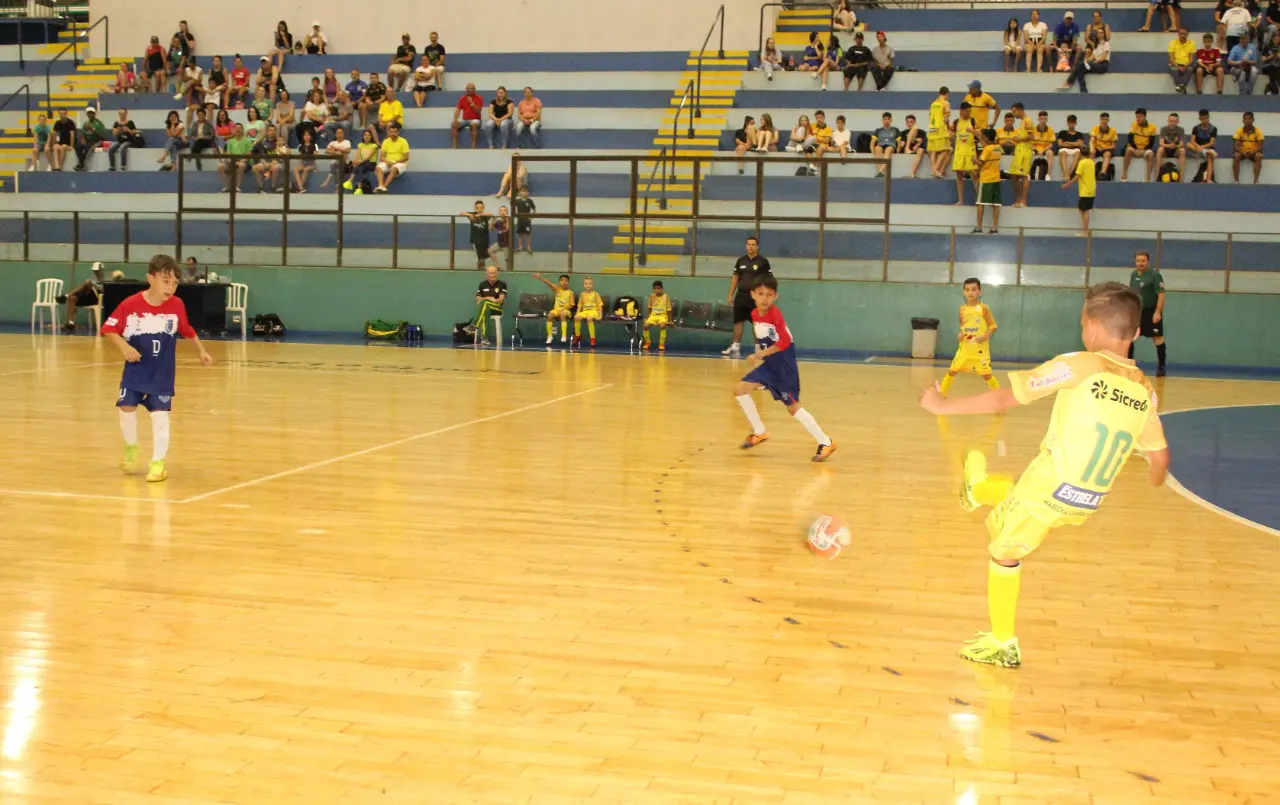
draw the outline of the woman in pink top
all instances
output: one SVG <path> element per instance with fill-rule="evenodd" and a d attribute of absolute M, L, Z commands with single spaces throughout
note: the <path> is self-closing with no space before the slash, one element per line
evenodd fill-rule
<path fill-rule="evenodd" d="M 525 131 L 529 132 L 533 147 L 539 147 L 539 133 L 541 128 L 542 102 L 535 97 L 532 87 L 525 87 L 523 91 L 523 98 L 517 106 L 517 119 L 515 128 L 516 146 L 519 147 L 521 134 Z"/>
<path fill-rule="evenodd" d="M 340 87 L 333 68 L 326 68 L 324 72 L 323 87 L 323 91 L 326 101 L 332 105 L 335 101 Z"/>

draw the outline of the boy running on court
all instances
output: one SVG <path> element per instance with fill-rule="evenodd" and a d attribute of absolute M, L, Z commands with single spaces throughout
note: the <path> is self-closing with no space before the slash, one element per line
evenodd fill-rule
<path fill-rule="evenodd" d="M 583 321 L 587 322 L 590 347 L 596 347 L 596 322 L 601 320 L 603 313 L 603 302 L 599 293 L 595 291 L 593 279 L 587 276 L 584 280 L 583 290 L 578 299 L 577 312 L 574 317 L 574 346 L 581 346 L 581 330 Z"/>
<path fill-rule="evenodd" d="M 555 322 L 560 321 L 561 343 L 567 342 L 568 322 L 573 316 L 575 304 L 575 296 L 570 287 L 570 278 L 566 273 L 559 276 L 558 285 L 551 282 L 538 273 L 533 276 L 553 291 L 554 297 L 554 303 L 546 318 L 547 344 L 553 344 Z"/>
<path fill-rule="evenodd" d="M 651 342 L 650 327 L 656 326 L 659 330 L 659 351 L 665 351 L 667 328 L 670 324 L 672 303 L 661 281 L 653 281 L 652 291 L 648 298 L 647 315 L 643 328 L 643 334 L 642 349 L 647 350 L 651 349 Z"/>
<path fill-rule="evenodd" d="M 988 306 L 981 301 L 981 284 L 978 278 L 969 278 L 964 281 L 963 290 L 965 302 L 959 309 L 959 345 L 947 374 L 940 383 L 941 395 L 946 396 L 957 374 L 961 372 L 977 372 L 991 389 L 996 389 L 1000 386 L 992 373 L 989 343 L 998 326 Z"/>
<path fill-rule="evenodd" d="M 824 432 L 810 413 L 802 407 L 799 399 L 800 384 L 793 340 L 780 310 L 776 305 L 778 282 L 771 273 L 759 278 L 751 293 L 756 306 L 751 315 L 756 349 L 747 361 L 752 368 L 734 387 L 734 394 L 753 429 L 740 447 L 745 450 L 753 448 L 770 439 L 750 393 L 760 389 L 767 389 L 775 399 L 784 404 L 789 412 L 819 443 L 811 462 L 824 462 L 836 451 L 836 445 Z"/>
<path fill-rule="evenodd" d="M 970 512 L 980 506 L 994 507 L 985 522 L 989 535 L 988 605 L 991 629 L 966 644 L 959 654 L 968 661 L 1014 668 L 1022 662 L 1014 626 L 1020 582 L 1020 562 L 1041 544 L 1054 527 L 1083 524 L 1099 507 L 1135 447 L 1146 452 L 1149 482 L 1159 487 L 1164 482 L 1171 459 L 1158 414 L 1156 395 L 1140 369 L 1124 356 L 1140 331 L 1141 307 L 1137 294 L 1120 283 L 1104 282 L 1088 289 L 1081 318 L 1082 340 L 1087 351 L 1062 354 L 1031 370 L 1010 373 L 1010 387 L 969 397 L 946 400 L 935 386 L 923 390 L 920 407 L 936 415 L 997 413 L 1057 394 L 1050 422 L 1039 453 L 1014 485 L 1011 477 L 987 473 L 985 455 L 973 449 L 965 457 L 960 505 Z"/>
<path fill-rule="evenodd" d="M 125 362 L 117 403 L 125 450 L 120 469 L 128 473 L 134 470 L 138 452 L 137 406 L 141 405 L 150 412 L 153 434 L 153 454 L 146 480 L 150 482 L 164 481 L 167 477 L 165 461 L 170 438 L 169 414 L 174 393 L 176 366 L 176 346 L 179 335 L 193 341 L 203 364 L 208 367 L 213 362 L 188 320 L 184 303 L 175 297 L 180 266 L 169 255 L 157 255 L 151 259 L 148 269 L 148 289 L 125 298 L 102 326 L 102 335 L 123 354 Z"/>

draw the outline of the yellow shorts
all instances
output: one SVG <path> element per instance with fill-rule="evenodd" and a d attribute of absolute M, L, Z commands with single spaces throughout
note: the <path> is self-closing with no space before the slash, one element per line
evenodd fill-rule
<path fill-rule="evenodd" d="M 645 320 L 644 327 L 659 325 L 665 326 L 670 324 L 669 314 L 665 313 L 650 313 Z"/>
<path fill-rule="evenodd" d="M 600 310 L 584 309 L 580 309 L 575 316 L 575 319 L 582 320 L 588 320 L 588 319 L 597 321 L 601 320 L 602 316 Z"/>
<path fill-rule="evenodd" d="M 990 555 L 997 560 L 1020 560 L 1038 548 L 1053 528 L 1082 525 L 1096 509 L 1105 496 L 1061 482 L 1054 470 L 1052 455 L 1042 451 L 1028 466 L 1009 493 L 988 515 L 986 524 L 991 540 L 989 547 Z"/>
<path fill-rule="evenodd" d="M 965 172 L 977 171 L 976 156 L 973 152 L 957 150 L 953 158 L 952 167 L 952 171 Z"/>
<path fill-rule="evenodd" d="M 1029 176 L 1032 158 L 1031 153 L 1018 153 L 1016 149 L 1008 172 L 1013 175 L 1018 176 Z"/>
<path fill-rule="evenodd" d="M 548 318 L 566 318 L 570 316 L 572 309 L 568 307 L 556 305 L 548 314 Z"/>
<path fill-rule="evenodd" d="M 945 132 L 941 132 L 936 134 L 931 134 L 928 136 L 927 147 L 928 152 L 935 153 L 950 150 L 950 140 L 949 135 Z"/>
<path fill-rule="evenodd" d="M 990 375 L 992 371 L 989 347 L 985 344 L 978 346 L 965 342 L 959 346 L 948 371 L 957 373 L 970 372 L 976 372 L 982 375 Z"/>

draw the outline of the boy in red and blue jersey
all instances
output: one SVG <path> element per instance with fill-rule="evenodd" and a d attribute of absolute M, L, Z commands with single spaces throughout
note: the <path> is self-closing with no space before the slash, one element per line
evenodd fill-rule
<path fill-rule="evenodd" d="M 138 451 L 137 407 L 141 405 L 150 411 L 153 431 L 153 455 L 146 480 L 152 483 L 167 479 L 165 463 L 170 431 L 169 417 L 175 385 L 177 340 L 179 335 L 193 341 L 205 366 L 212 365 L 212 359 L 189 323 L 183 302 L 175 296 L 180 268 L 172 256 L 156 254 L 148 265 L 148 289 L 125 298 L 102 326 L 102 335 L 120 350 L 126 361 L 117 402 L 125 448 L 121 469 L 130 473 L 134 468 Z"/>
<path fill-rule="evenodd" d="M 778 285 L 775 276 L 765 274 L 750 292 L 756 307 L 751 314 L 756 347 L 748 362 L 753 368 L 734 387 L 735 398 L 752 426 L 752 431 L 741 445 L 742 450 L 754 448 L 769 438 L 751 394 L 758 389 L 767 389 L 775 399 L 784 404 L 789 412 L 818 442 L 817 452 L 810 460 L 823 463 L 835 452 L 836 446 L 820 427 L 813 416 L 800 405 L 800 384 L 793 340 L 780 310 L 775 304 Z"/>

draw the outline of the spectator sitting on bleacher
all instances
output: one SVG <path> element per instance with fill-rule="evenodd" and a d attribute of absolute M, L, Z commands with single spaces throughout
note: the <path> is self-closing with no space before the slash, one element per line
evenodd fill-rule
<path fill-rule="evenodd" d="M 378 108 L 378 127 L 383 137 L 388 136 L 392 125 L 402 129 L 404 114 L 403 104 L 394 96 L 388 93 Z"/>
<path fill-rule="evenodd" d="M 174 96 L 174 100 L 187 99 L 190 106 L 199 106 L 203 99 L 203 93 L 198 91 L 202 89 L 202 80 L 203 72 L 197 63 L 192 62 L 185 65 L 180 74 L 177 91 Z"/>
<path fill-rule="evenodd" d="M 189 131 L 190 139 L 190 150 L 192 154 L 197 155 L 196 164 L 196 170 L 202 170 L 202 160 L 198 157 L 205 151 L 211 149 L 217 154 L 218 148 L 215 128 L 208 120 L 208 113 L 204 108 L 197 110 L 196 120 Z"/>
<path fill-rule="evenodd" d="M 371 73 L 369 81 L 364 91 L 363 96 L 357 104 L 361 117 L 361 128 L 369 126 L 368 118 L 371 111 L 375 113 L 381 103 L 387 96 L 389 91 L 386 85 L 379 80 L 377 73 Z"/>
<path fill-rule="evenodd" d="M 32 127 L 33 135 L 32 152 L 28 159 L 27 172 L 38 171 L 40 155 L 44 154 L 49 165 L 49 169 L 52 170 L 52 159 L 49 153 L 50 134 L 51 130 L 48 124 L 46 115 L 38 114 L 36 124 Z"/>
<path fill-rule="evenodd" d="M 58 110 L 58 118 L 51 127 L 53 131 L 49 154 L 51 171 L 61 171 L 68 151 L 73 151 L 78 131 L 75 122 L 68 117 L 66 108 Z"/>
<path fill-rule="evenodd" d="M 326 155 L 340 158 L 331 162 L 327 175 L 320 188 L 324 189 L 333 184 L 336 193 L 341 184 L 346 180 L 347 162 L 352 149 L 352 143 L 345 135 L 345 129 L 340 127 L 333 132 L 333 137 L 328 143 L 325 150 Z"/>
<path fill-rule="evenodd" d="M 429 43 L 424 49 L 423 53 L 429 64 L 437 91 L 444 91 L 443 78 L 446 71 L 446 61 L 447 55 L 445 47 L 439 43 L 439 34 L 434 31 L 429 34 Z"/>
<path fill-rule="evenodd" d="M 1077 117 L 1073 114 L 1067 116 L 1067 128 L 1058 132 L 1056 137 L 1058 159 L 1062 176 L 1067 180 L 1074 174 L 1075 168 L 1086 146 L 1086 138 L 1083 132 L 1076 131 Z M 1114 129 L 1110 129 L 1108 123 L 1109 116 L 1104 113 L 1099 127 L 1095 127 L 1092 133 L 1094 138 L 1089 155 L 1094 160 L 1098 159 L 1098 145 L 1103 142 L 1097 138 L 1100 127 L 1107 127 L 1110 145 L 1105 151 L 1105 158 L 1108 166 L 1113 155 L 1116 136 Z"/>
<path fill-rule="evenodd" d="M 393 182 L 407 171 L 410 155 L 410 147 L 406 140 L 400 136 L 400 125 L 393 123 L 387 128 L 387 137 L 381 144 L 380 159 L 375 172 L 378 184 L 374 189 L 374 193 L 386 193 Z"/>
<path fill-rule="evenodd" d="M 1016 73 L 1022 52 L 1021 39 L 1021 28 L 1016 18 L 1010 18 L 1003 33 L 1004 72 L 1010 72 L 1012 63 L 1012 70 Z"/>
<path fill-rule="evenodd" d="M 873 139 L 872 154 L 878 158 L 891 159 L 892 155 L 897 151 L 900 132 L 898 128 L 892 125 L 892 114 L 886 111 L 882 116 L 882 126 L 873 132 Z M 885 173 L 885 168 L 878 168 L 876 178 L 882 178 Z"/>
<path fill-rule="evenodd" d="M 179 29 L 175 34 L 185 43 L 187 52 L 190 59 L 194 59 L 197 52 L 195 36 L 190 30 L 187 20 L 179 20 Z"/>
<path fill-rule="evenodd" d="M 819 39 L 817 32 L 810 32 L 808 40 L 809 44 L 805 49 L 803 57 L 797 69 L 802 72 L 810 73 L 811 78 L 817 80 L 820 71 L 825 65 L 825 47 Z"/>
<path fill-rule="evenodd" d="M 118 120 L 112 127 L 112 143 L 108 150 L 109 171 L 116 171 L 116 158 L 119 153 L 121 170 L 127 170 L 127 151 L 136 143 L 136 138 L 140 136 L 133 122 L 128 119 L 128 111 L 123 107 L 118 110 Z"/>
<path fill-rule="evenodd" d="M 221 56 L 213 56 L 211 68 L 206 78 L 206 89 L 204 102 L 206 106 L 213 105 L 213 109 L 207 111 L 209 115 L 213 115 L 217 109 L 226 105 L 227 92 L 229 85 L 228 75 L 223 63 Z"/>
<path fill-rule="evenodd" d="M 323 95 L 326 102 L 332 105 L 336 102 L 337 96 L 342 88 L 332 67 L 326 67 L 323 74 L 322 85 Z"/>
<path fill-rule="evenodd" d="M 236 122 L 233 132 L 233 136 L 226 141 L 226 152 L 237 158 L 228 160 L 219 160 L 218 170 L 223 182 L 222 192 L 230 192 L 233 183 L 238 192 L 248 167 L 247 160 L 253 149 L 255 144 L 254 140 L 246 135 L 243 125 Z"/>
<path fill-rule="evenodd" d="M 1048 41 L 1048 24 L 1042 21 L 1038 10 L 1032 10 L 1030 20 L 1023 25 L 1023 34 L 1022 49 L 1026 56 L 1026 72 L 1032 72 L 1032 56 L 1036 57 L 1036 72 L 1042 71 L 1049 56 L 1050 48 Z"/>
<path fill-rule="evenodd" d="M 258 111 L 256 107 L 251 107 L 247 112 L 247 121 L 244 127 L 244 132 L 255 144 L 261 141 L 265 135 L 268 124 L 266 120 L 258 115 Z"/>
<path fill-rule="evenodd" d="M 763 49 L 760 53 L 760 64 L 761 68 L 765 73 L 768 81 L 772 81 L 774 72 L 783 69 L 782 65 L 783 53 L 777 49 L 774 38 L 770 37 L 766 41 Z"/>
<path fill-rule="evenodd" d="M 1080 31 L 1074 20 L 1074 14 L 1071 10 L 1064 14 L 1063 21 L 1055 27 L 1054 36 L 1057 53 L 1057 61 L 1056 70 L 1063 72 L 1067 72 L 1074 66 L 1074 62 L 1080 51 L 1079 39 Z"/>
<path fill-rule="evenodd" d="M 1227 63 L 1237 84 L 1240 95 L 1252 95 L 1258 75 L 1258 68 L 1259 56 L 1257 47 L 1253 44 L 1251 35 L 1247 31 L 1239 37 L 1239 42 L 1231 49 L 1227 59 Z"/>
<path fill-rule="evenodd" d="M 168 70 L 166 50 L 159 43 L 158 36 L 151 36 L 149 44 L 144 53 L 143 66 L 146 87 L 149 92 L 159 93 L 164 90 Z"/>
<path fill-rule="evenodd" d="M 1214 176 L 1214 163 L 1217 157 L 1216 148 L 1217 130 L 1210 120 L 1210 112 L 1206 109 L 1200 109 L 1199 114 L 1199 124 L 1192 129 L 1187 145 L 1188 154 L 1204 160 L 1203 183 L 1216 183 Z"/>
<path fill-rule="evenodd" d="M 231 80 L 225 104 L 227 108 L 242 108 L 252 100 L 252 92 L 250 86 L 250 71 L 245 67 L 241 54 L 236 54 L 233 61 L 233 67 L 230 74 Z"/>
<path fill-rule="evenodd" d="M 1261 52 L 1260 66 L 1259 71 L 1269 79 L 1263 94 L 1280 94 L 1280 36 L 1274 36 L 1266 43 Z M 1273 5 L 1280 5 L 1280 3 L 1273 3 Z"/>
<path fill-rule="evenodd" d="M 353 110 L 360 110 L 360 128 L 367 126 L 367 112 L 362 105 L 368 84 L 362 80 L 359 70 L 353 69 L 350 75 L 351 79 L 344 87 L 347 96 L 353 106 Z M 354 131 L 354 127 L 350 130 Z"/>
<path fill-rule="evenodd" d="M 1272 44 L 1280 34 L 1280 0 L 1271 0 L 1258 22 L 1258 27 L 1261 32 L 1262 43 L 1264 47 Z"/>
<path fill-rule="evenodd" d="M 757 136 L 757 131 L 754 118 L 748 115 L 744 117 L 743 127 L 734 133 L 734 149 L 739 158 L 737 165 L 739 175 L 743 175 L 745 163 L 742 158 L 745 153 L 752 148 Z"/>
<path fill-rule="evenodd" d="M 1258 185 L 1263 162 L 1263 151 L 1264 137 L 1262 131 L 1254 126 L 1254 113 L 1245 111 L 1242 116 L 1242 127 L 1236 131 L 1233 137 L 1233 179 L 1239 184 L 1239 172 L 1241 162 L 1247 160 L 1253 163 L 1254 174 L 1253 183 Z"/>
<path fill-rule="evenodd" d="M 1100 158 L 1102 163 L 1097 166 L 1097 175 L 1104 177 L 1110 177 L 1113 171 L 1111 163 L 1115 155 L 1115 151 L 1118 141 L 1118 130 L 1111 126 L 1109 113 L 1104 112 L 1099 115 L 1099 124 L 1091 129 L 1089 138 L 1090 148 L 1090 156 L 1096 163 Z M 1064 177 L 1070 177 L 1074 172 L 1074 164 L 1072 170 L 1064 173 Z M 1071 115 L 1068 120 L 1070 130 Z"/>
<path fill-rule="evenodd" d="M 818 75 L 821 80 L 821 89 L 826 91 L 829 72 L 834 69 L 839 73 L 844 63 L 844 53 L 838 38 L 835 34 L 830 34 L 825 50 L 824 61 L 823 65 L 819 68 Z"/>
<path fill-rule="evenodd" d="M 857 32 L 854 38 L 854 44 L 846 54 L 846 66 L 843 71 L 844 77 L 844 91 L 848 90 L 853 80 L 857 79 L 857 89 L 861 92 L 866 77 L 870 70 L 874 60 L 871 49 L 865 46 L 863 33 Z"/>
<path fill-rule="evenodd" d="M 1135 121 L 1131 125 L 1123 162 L 1121 182 L 1126 182 L 1130 162 L 1133 157 L 1140 157 L 1145 161 L 1144 172 L 1144 181 L 1150 182 L 1154 171 L 1152 143 L 1158 134 L 1157 128 L 1147 120 L 1147 109 L 1140 108 L 1135 111 Z"/>
<path fill-rule="evenodd" d="M 283 73 L 285 57 L 294 51 L 294 39 L 288 28 L 286 21 L 280 20 L 274 33 L 273 46 L 273 57 L 278 60 L 277 68 L 279 72 Z"/>
<path fill-rule="evenodd" d="M 1051 180 L 1053 155 L 1053 148 L 1056 138 L 1056 134 L 1048 124 L 1048 114 L 1045 110 L 1038 113 L 1038 120 L 1035 126 L 1031 129 L 1030 133 L 1033 156 L 1031 170 L 1031 179 L 1038 178 L 1045 181 Z"/>
<path fill-rule="evenodd" d="M 800 115 L 797 125 L 791 132 L 786 147 L 787 151 L 798 153 L 802 153 L 813 148 L 816 144 L 816 140 L 813 135 L 813 129 L 807 115 Z"/>
<path fill-rule="evenodd" d="M 323 128 L 322 133 L 323 138 L 327 140 L 333 138 L 339 129 L 346 131 L 354 131 L 353 125 L 354 121 L 354 107 L 345 90 L 339 90 L 336 100 L 330 107 L 330 114 Z"/>
<path fill-rule="evenodd" d="M 160 163 L 165 163 L 167 158 L 170 162 L 161 166 L 160 171 L 166 171 L 173 170 L 177 164 L 179 151 L 187 146 L 187 141 L 185 135 L 185 127 L 177 111 L 170 111 L 166 123 L 166 143 L 165 150 L 156 161 Z"/>
<path fill-rule="evenodd" d="M 833 15 L 833 20 L 832 24 L 835 31 L 855 31 L 858 26 L 857 16 L 850 6 L 849 0 L 839 0 L 839 4 Z"/>
<path fill-rule="evenodd" d="M 142 88 L 134 71 L 134 67 L 133 62 L 125 62 L 120 65 L 120 68 L 117 72 L 115 82 L 109 89 L 110 92 L 117 94 L 123 94 L 129 91 L 141 92 Z"/>
<path fill-rule="evenodd" d="M 1196 51 L 1195 62 L 1196 66 L 1195 77 L 1196 93 L 1202 94 L 1205 77 L 1211 76 L 1215 77 L 1217 85 L 1217 94 L 1223 94 L 1225 77 L 1225 73 L 1221 51 L 1214 46 L 1213 34 L 1204 34 L 1203 39 L 1203 46 Z"/>
<path fill-rule="evenodd" d="M 495 97 L 489 106 L 488 117 L 484 120 L 483 127 L 488 136 L 490 150 L 500 146 L 504 151 L 508 145 L 514 111 L 514 103 L 507 95 L 505 87 L 498 86 Z"/>
<path fill-rule="evenodd" d="M 515 129 L 515 146 L 519 148 L 521 136 L 524 132 L 528 131 L 533 148 L 539 147 L 539 135 L 542 125 L 543 104 L 534 94 L 532 87 L 526 86 L 523 91 L 523 98 L 517 105 Z"/>
<path fill-rule="evenodd" d="M 1172 78 L 1175 91 L 1181 94 L 1186 94 L 1187 86 L 1195 75 L 1197 65 L 1195 60 L 1196 48 L 1194 43 L 1189 39 L 1187 29 L 1179 28 L 1175 39 L 1171 41 L 1168 47 L 1168 71 Z"/>
<path fill-rule="evenodd" d="M 481 282 L 475 295 L 476 311 L 472 321 L 464 330 L 470 335 L 478 333 L 482 344 L 487 345 L 487 327 L 491 317 L 501 317 L 507 293 L 507 284 L 498 279 L 498 269 L 494 266 L 485 267 L 486 278 Z"/>
<path fill-rule="evenodd" d="M 427 93 L 432 90 L 431 81 L 433 70 L 429 64 L 427 55 L 423 53 L 419 64 L 414 70 L 412 78 L 412 95 L 417 108 L 422 108 L 427 100 Z"/>
<path fill-rule="evenodd" d="M 97 110 L 90 106 L 85 109 L 86 119 L 83 123 L 75 149 L 77 160 L 76 171 L 86 171 L 85 161 L 89 153 L 107 140 L 107 130 L 104 123 L 97 118 Z"/>
<path fill-rule="evenodd" d="M 310 132 L 304 132 L 297 151 L 300 158 L 294 161 L 293 176 L 296 193 L 307 193 L 307 181 L 311 173 L 315 171 L 315 159 L 318 149 Z"/>
<path fill-rule="evenodd" d="M 926 153 L 927 137 L 923 129 L 917 127 L 917 120 L 915 114 L 908 114 L 905 118 L 907 129 L 900 134 L 898 153 L 914 155 L 914 159 L 909 172 L 906 177 L 914 179 Z"/>
<path fill-rule="evenodd" d="M 1081 93 L 1088 94 L 1087 83 L 1087 76 L 1091 75 L 1095 76 L 1104 74 L 1109 71 L 1109 63 L 1111 52 L 1111 42 L 1105 40 L 1096 44 L 1091 42 L 1086 44 L 1084 55 L 1076 61 L 1066 81 L 1060 88 L 1069 89 L 1078 82 Z"/>
<path fill-rule="evenodd" d="M 363 186 L 367 181 L 373 189 L 370 177 L 374 174 L 378 160 L 380 148 L 375 131 L 371 128 L 367 128 L 362 131 L 360 143 L 355 146 L 354 156 L 350 165 L 351 175 L 342 185 L 347 190 L 354 191 L 355 195 L 363 195 Z"/>
<path fill-rule="evenodd" d="M 1154 164 L 1157 175 L 1163 164 L 1166 157 L 1173 158 L 1177 160 L 1179 182 L 1185 181 L 1186 149 L 1186 132 L 1179 124 L 1179 117 L 1175 112 L 1168 116 L 1166 127 L 1160 128 L 1158 145 Z"/>
<path fill-rule="evenodd" d="M 471 148 L 475 148 L 478 140 L 483 102 L 482 98 L 477 94 L 473 83 L 467 83 L 463 96 L 457 102 L 451 124 L 452 147 L 457 149 L 459 130 L 465 127 L 471 132 Z"/>
<path fill-rule="evenodd" d="M 277 131 L 278 137 L 287 143 L 291 142 L 292 135 L 297 125 L 297 110 L 287 90 L 281 90 L 280 99 L 271 112 L 271 121 Z"/>
<path fill-rule="evenodd" d="M 277 177 L 284 177 L 285 165 L 283 160 L 265 158 L 274 155 L 289 154 L 288 143 L 281 139 L 277 129 L 273 126 L 268 125 L 262 139 L 254 145 L 253 152 L 263 158 L 255 160 L 252 169 L 258 185 L 259 194 L 277 190 Z"/>
<path fill-rule="evenodd" d="M 836 119 L 836 126 L 832 134 L 830 146 L 823 148 L 819 148 L 819 158 L 827 151 L 838 152 L 842 161 L 846 159 L 852 148 L 851 133 L 846 127 L 846 119 L 844 115 L 839 115 Z"/>
<path fill-rule="evenodd" d="M 764 113 L 758 126 L 754 151 L 768 153 L 776 150 L 778 142 L 778 133 L 774 125 L 770 114 Z"/>
<path fill-rule="evenodd" d="M 416 47 L 410 43 L 410 34 L 406 32 L 401 37 L 402 41 L 396 50 L 395 55 L 387 70 L 387 81 L 390 91 L 394 92 L 403 90 L 413 68 L 413 64 L 416 59 Z"/>
<path fill-rule="evenodd" d="M 1112 38 L 1112 31 L 1111 26 L 1104 21 L 1102 12 L 1096 10 L 1092 12 L 1092 18 L 1090 24 L 1085 28 L 1084 35 L 1084 40 L 1086 44 L 1091 43 L 1096 46 L 1104 42 L 1110 42 Z"/>
<path fill-rule="evenodd" d="M 895 50 L 887 44 L 887 35 L 882 31 L 877 31 L 876 36 L 878 45 L 872 51 L 873 63 L 871 67 L 871 73 L 878 92 L 886 89 L 895 71 Z"/>
<path fill-rule="evenodd" d="M 1145 20 L 1142 26 L 1137 31 L 1146 32 L 1150 31 L 1153 17 L 1158 10 L 1161 17 L 1161 32 L 1167 33 L 1171 30 L 1176 30 L 1180 27 L 1180 0 L 1149 0 L 1149 3 Z"/>
<path fill-rule="evenodd" d="M 214 123 L 215 134 L 218 139 L 219 148 L 225 148 L 225 143 L 234 134 L 234 123 L 231 121 L 229 113 L 225 108 L 217 112 Z"/>
<path fill-rule="evenodd" d="M 814 142 L 814 148 L 819 156 L 830 148 L 833 130 L 826 122 L 824 110 L 816 110 L 812 130 L 812 138 Z M 809 161 L 807 168 L 808 175 L 815 176 L 819 173 L 815 162 Z"/>
<path fill-rule="evenodd" d="M 322 91 L 317 89 L 311 91 L 303 108 L 302 115 L 296 129 L 297 139 L 301 144 L 304 133 L 310 131 L 313 141 L 319 140 L 319 134 L 324 128 L 329 116 L 329 107 L 323 96 Z"/>
<path fill-rule="evenodd" d="M 185 69 L 194 62 L 188 50 L 185 40 L 180 35 L 176 34 L 171 39 L 167 57 L 167 74 L 175 77 L 175 81 L 183 75 Z"/>
<path fill-rule="evenodd" d="M 328 43 L 326 34 L 321 29 L 320 21 L 313 21 L 311 30 L 306 36 L 303 41 L 304 48 L 309 55 L 323 55 L 327 54 L 327 47 Z"/>
<path fill-rule="evenodd" d="M 278 93 L 284 89 L 279 68 L 272 64 L 269 56 L 262 56 L 260 60 L 260 68 L 255 77 L 255 98 L 257 90 L 261 90 L 265 98 L 273 102 L 276 98 Z"/>

